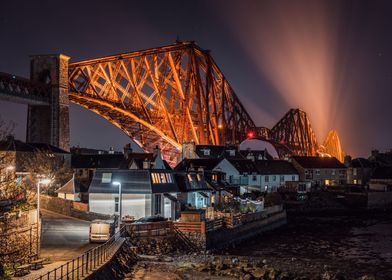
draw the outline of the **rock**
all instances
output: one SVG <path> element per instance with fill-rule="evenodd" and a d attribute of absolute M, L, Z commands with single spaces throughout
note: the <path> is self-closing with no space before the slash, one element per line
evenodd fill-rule
<path fill-rule="evenodd" d="M 261 268 L 256 268 L 252 273 L 252 274 L 256 279 L 260 279 L 264 278 L 264 277 L 266 273 L 265 269 Z"/>
<path fill-rule="evenodd" d="M 253 280 L 254 279 L 252 275 L 248 273 L 239 278 L 242 280 Z"/>
<path fill-rule="evenodd" d="M 375 280 L 376 278 L 372 275 L 363 275 L 363 276 L 358 279 L 360 280 Z"/>
<path fill-rule="evenodd" d="M 333 280 L 333 276 L 329 271 L 325 271 L 321 276 L 321 279 L 324 280 Z"/>

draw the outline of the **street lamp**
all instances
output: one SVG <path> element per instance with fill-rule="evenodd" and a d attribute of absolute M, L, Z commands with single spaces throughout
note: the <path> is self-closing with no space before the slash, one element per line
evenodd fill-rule
<path fill-rule="evenodd" d="M 43 179 L 39 179 L 37 183 L 37 258 L 39 257 L 40 239 L 39 239 L 40 221 L 40 184 L 47 185 L 51 183 L 51 180 L 47 178 L 41 178 Z"/>
<path fill-rule="evenodd" d="M 118 229 L 120 229 L 121 222 L 122 218 L 122 189 L 121 182 L 117 181 L 113 181 L 115 182 L 112 182 L 112 184 L 118 186 L 119 188 L 119 216 Z"/>

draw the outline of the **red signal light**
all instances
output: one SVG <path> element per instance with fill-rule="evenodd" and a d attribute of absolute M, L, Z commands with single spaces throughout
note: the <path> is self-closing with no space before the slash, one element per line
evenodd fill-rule
<path fill-rule="evenodd" d="M 248 138 L 253 138 L 254 136 L 254 135 L 253 131 L 249 131 L 247 134 Z"/>

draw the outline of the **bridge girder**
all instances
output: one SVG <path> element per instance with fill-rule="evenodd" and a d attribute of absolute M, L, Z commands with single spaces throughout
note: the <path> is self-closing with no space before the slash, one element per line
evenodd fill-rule
<path fill-rule="evenodd" d="M 83 61 L 69 64 L 69 80 L 70 100 L 89 109 L 94 108 L 95 112 L 121 128 L 128 135 L 141 145 L 145 150 L 151 151 L 158 142 L 167 149 L 166 154 L 172 162 L 180 152 L 183 142 L 193 141 L 197 144 L 209 144 L 220 145 L 228 143 L 232 144 L 241 142 L 246 136 L 246 132 L 255 125 L 226 79 L 210 55 L 208 51 L 202 49 L 192 42 L 184 42 L 164 47 Z"/>

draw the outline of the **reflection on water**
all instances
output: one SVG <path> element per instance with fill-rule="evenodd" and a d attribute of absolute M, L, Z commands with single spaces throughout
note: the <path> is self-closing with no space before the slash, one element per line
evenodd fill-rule
<path fill-rule="evenodd" d="M 315 275 L 324 270 L 340 271 L 353 279 L 366 274 L 374 275 L 379 279 L 392 279 L 392 217 L 387 214 L 357 217 L 300 217 L 290 218 L 287 226 L 244 243 L 227 253 L 264 258 L 273 265 L 283 270 L 301 271 L 310 276 Z"/>

